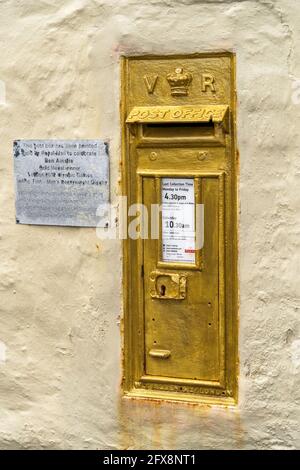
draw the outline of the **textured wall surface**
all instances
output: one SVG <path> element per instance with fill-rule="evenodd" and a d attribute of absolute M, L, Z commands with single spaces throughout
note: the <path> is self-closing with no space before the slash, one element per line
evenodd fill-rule
<path fill-rule="evenodd" d="M 300 261 L 299 257 L 300 161 L 298 157 L 300 144 L 300 3 L 295 0 L 38 0 L 0 0 L 0 244 L 0 448 L 99 448 L 247 448 L 282 449 L 300 447 Z M 109 138 L 111 153 L 111 196 L 115 204 L 119 188 L 120 133 L 119 118 L 119 59 L 121 54 L 203 52 L 223 49 L 235 51 L 237 55 L 238 120 L 238 142 L 241 158 L 239 192 L 240 201 L 239 266 L 240 291 L 240 394 L 237 409 L 125 401 L 120 396 L 121 354 L 120 319 L 122 315 L 121 288 L 121 246 L 119 241 L 98 240 L 95 229 L 15 225 L 12 144 L 13 139 L 48 139 Z"/>

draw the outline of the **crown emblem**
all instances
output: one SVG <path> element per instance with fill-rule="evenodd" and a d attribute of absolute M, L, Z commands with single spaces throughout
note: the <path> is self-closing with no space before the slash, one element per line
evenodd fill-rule
<path fill-rule="evenodd" d="M 188 88 L 192 80 L 192 75 L 188 72 L 183 73 L 183 68 L 179 67 L 175 69 L 175 72 L 167 74 L 167 79 L 171 89 L 171 95 L 174 96 L 184 96 L 188 95 Z"/>

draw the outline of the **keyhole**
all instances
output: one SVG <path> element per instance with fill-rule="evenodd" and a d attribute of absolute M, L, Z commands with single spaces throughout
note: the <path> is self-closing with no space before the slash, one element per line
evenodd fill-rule
<path fill-rule="evenodd" d="M 161 285 L 160 290 L 160 294 L 161 296 L 165 296 L 166 288 L 166 286 L 165 285 Z"/>

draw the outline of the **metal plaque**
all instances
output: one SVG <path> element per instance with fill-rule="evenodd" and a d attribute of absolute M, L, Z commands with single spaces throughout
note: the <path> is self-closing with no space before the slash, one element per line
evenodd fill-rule
<path fill-rule="evenodd" d="M 14 145 L 14 157 L 16 204 L 16 222 L 22 224 L 54 225 L 91 227 L 108 227 L 108 217 L 103 217 L 101 207 L 109 202 L 109 165 L 108 144 L 101 140 L 15 140 Z"/>

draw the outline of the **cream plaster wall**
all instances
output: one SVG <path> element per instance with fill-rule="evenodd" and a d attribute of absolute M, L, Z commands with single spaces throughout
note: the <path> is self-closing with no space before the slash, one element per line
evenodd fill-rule
<path fill-rule="evenodd" d="M 300 217 L 300 159 L 300 3 L 296 0 L 115 0 L 0 0 L 0 242 L 0 448 L 101 448 L 300 448 L 300 325 L 300 266 L 299 257 Z M 109 138 L 111 142 L 111 196 L 115 204 L 118 191 L 120 147 L 119 106 L 119 59 L 121 54 L 202 52 L 223 49 L 237 52 L 238 120 L 238 142 L 241 156 L 240 175 L 240 240 L 239 247 L 240 309 L 240 402 L 235 410 L 181 405 L 123 402 L 120 398 L 121 247 L 119 241 L 99 241 L 94 229 L 15 225 L 12 147 L 13 139 L 52 138 Z"/>

